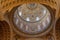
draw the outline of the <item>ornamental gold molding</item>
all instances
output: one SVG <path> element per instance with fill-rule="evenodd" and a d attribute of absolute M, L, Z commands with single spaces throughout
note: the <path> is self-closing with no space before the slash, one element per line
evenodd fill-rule
<path fill-rule="evenodd" d="M 49 38 L 52 38 L 52 40 L 58 40 L 56 39 L 55 23 L 59 18 L 60 17 L 60 0 L 0 0 L 0 20 L 1 22 L 0 22 L 0 26 L 2 26 L 0 28 L 1 29 L 0 33 L 1 33 L 1 35 L 3 35 L 3 36 L 0 36 L 1 37 L 1 40 L 48 40 Z M 38 3 L 43 5 L 49 8 L 50 11 L 52 15 L 52 23 L 51 23 L 52 25 L 49 26 L 52 26 L 51 28 L 49 28 L 50 29 L 43 33 L 38 35 L 38 34 L 34 36 L 33 35 L 29 35 L 27 34 L 25 35 L 23 32 L 22 33 L 20 31 L 17 31 L 17 29 L 15 28 L 15 26 L 13 25 L 12 19 L 13 19 L 13 15 L 18 6 L 19 7 L 20 5 L 22 5 L 22 4 L 28 4 L 28 3 Z M 44 18 L 42 21 L 45 20 Z M 42 35 L 42 36 L 39 36 Z M 55 16 L 53 17 L 53 16 Z M 46 16 L 47 17 L 47 16 Z M 47 34 L 46 33 L 47 33 Z M 43 35 L 44 34 L 44 35 Z M 46 34 L 46 35 L 45 34 Z"/>
<path fill-rule="evenodd" d="M 59 2 L 56 0 L 0 0 L 0 20 L 4 20 L 4 16 L 7 10 L 9 13 L 13 8 L 25 3 L 29 3 L 34 2 L 42 4 L 45 4 L 49 6 L 54 9 L 56 9 L 56 15 L 57 19 L 59 15 L 58 16 L 59 8 Z"/>

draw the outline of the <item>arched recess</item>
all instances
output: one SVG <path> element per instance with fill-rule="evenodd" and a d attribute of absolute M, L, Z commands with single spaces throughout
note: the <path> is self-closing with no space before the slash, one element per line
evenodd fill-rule
<path fill-rule="evenodd" d="M 8 24 L 8 23 L 4 21 L 0 21 L 0 40 L 12 40 L 12 33 L 11 29 Z"/>
<path fill-rule="evenodd" d="M 56 34 L 57 40 L 60 40 L 60 18 L 59 18 L 56 23 L 56 27 L 55 25 L 56 29 L 55 27 L 56 31 Z"/>

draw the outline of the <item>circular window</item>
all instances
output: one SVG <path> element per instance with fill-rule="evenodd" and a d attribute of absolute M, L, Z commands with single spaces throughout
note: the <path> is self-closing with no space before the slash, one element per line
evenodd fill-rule
<path fill-rule="evenodd" d="M 36 3 L 30 3 L 28 4 L 23 4 L 17 8 L 17 9 L 14 14 L 14 18 L 13 19 L 14 23 L 18 29 L 22 32 L 30 34 L 35 34 L 40 33 L 47 29 L 47 28 L 51 26 L 49 26 L 51 22 L 51 15 L 48 9 L 44 6 L 40 4 Z"/>

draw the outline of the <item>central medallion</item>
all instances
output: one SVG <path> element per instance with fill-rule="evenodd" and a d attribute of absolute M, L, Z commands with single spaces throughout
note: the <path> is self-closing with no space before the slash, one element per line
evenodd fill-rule
<path fill-rule="evenodd" d="M 36 3 L 31 3 L 27 4 L 23 4 L 17 8 L 17 9 L 14 14 L 14 20 L 13 18 L 14 22 L 14 23 L 18 29 L 22 32 L 30 34 L 35 34 L 40 33 L 47 29 L 48 28 L 51 21 L 51 16 L 49 10 L 44 6 L 40 4 Z"/>

